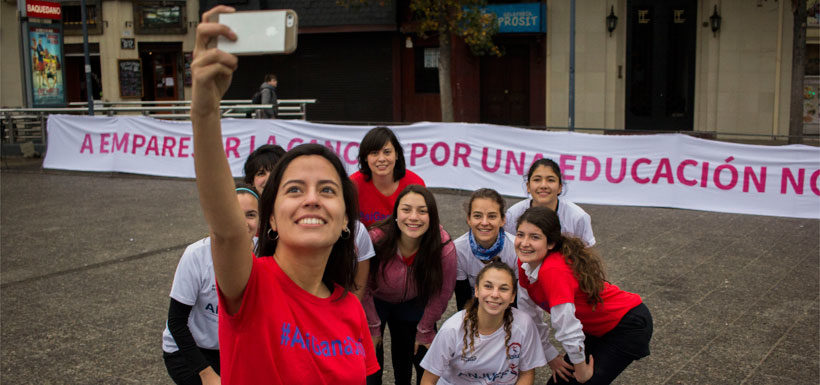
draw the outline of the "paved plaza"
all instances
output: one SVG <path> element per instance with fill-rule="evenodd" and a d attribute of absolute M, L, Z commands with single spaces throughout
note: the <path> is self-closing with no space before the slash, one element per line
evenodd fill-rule
<path fill-rule="evenodd" d="M 82 384 L 171 384 L 161 357 L 161 337 L 169 305 L 168 295 L 178 259 L 186 246 L 208 234 L 192 180 L 147 177 L 121 174 L 42 171 L 39 163 L 4 157 L 0 174 L 0 382 L 7 384 L 51 383 Z M 651 356 L 633 364 L 616 382 L 620 384 L 814 384 L 820 383 L 820 220 L 714 213 L 679 209 L 581 205 L 591 216 L 598 247 L 605 260 L 610 281 L 641 295 L 653 314 L 655 330 Z M 435 190 L 443 225 L 455 239 L 467 230 L 462 207 L 467 193 L 449 190 Z M 539 369 L 536 383 L 545 383 L 548 370 Z M 455 312 L 453 299 L 445 317 Z M 392 383 L 392 374 L 385 375 L 385 383 Z"/>

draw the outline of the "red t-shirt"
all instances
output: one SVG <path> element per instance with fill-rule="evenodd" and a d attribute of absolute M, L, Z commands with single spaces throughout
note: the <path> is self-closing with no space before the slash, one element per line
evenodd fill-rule
<path fill-rule="evenodd" d="M 423 179 L 416 174 L 407 169 L 405 176 L 399 180 L 399 185 L 396 190 L 392 195 L 388 196 L 383 195 L 375 186 L 372 181 L 365 181 L 365 175 L 358 171 L 351 175 L 351 179 L 357 187 L 360 216 L 360 221 L 368 228 L 374 223 L 379 221 L 391 215 L 397 198 L 401 191 L 408 185 L 415 184 L 425 186 Z"/>
<path fill-rule="evenodd" d="M 530 283 L 519 261 L 519 274 L 521 286 L 526 289 L 533 302 L 543 309 L 549 312 L 552 307 L 566 303 L 574 303 L 576 317 L 582 324 L 584 333 L 600 337 L 613 329 L 627 312 L 642 302 L 639 295 L 621 290 L 616 286 L 604 281 L 604 287 L 601 293 L 602 303 L 597 303 L 594 312 L 592 307 L 587 301 L 588 296 L 580 289 L 578 282 L 570 266 L 564 260 L 564 256 L 559 252 L 551 252 L 544 260 L 539 268 L 537 282 Z"/>
<path fill-rule="evenodd" d="M 222 383 L 230 384 L 364 384 L 366 376 L 379 370 L 365 314 L 359 300 L 350 292 L 340 299 L 344 290 L 336 284 L 330 298 L 321 299 L 304 291 L 287 276 L 272 257 L 255 258 L 239 311 L 233 315 L 225 314 L 224 299 L 219 290 L 219 334 Z"/>

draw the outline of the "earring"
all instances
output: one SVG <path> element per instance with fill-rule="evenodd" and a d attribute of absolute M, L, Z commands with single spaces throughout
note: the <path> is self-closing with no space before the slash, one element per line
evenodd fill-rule
<path fill-rule="evenodd" d="M 278 239 L 279 236 L 277 232 L 274 237 L 271 235 L 275 232 L 271 229 L 273 228 L 269 228 L 266 233 L 267 237 L 271 240 L 278 240 Z"/>
<path fill-rule="evenodd" d="M 340 237 L 340 238 L 345 240 L 350 238 L 351 232 L 347 227 L 345 227 L 342 229 L 342 233 Z"/>

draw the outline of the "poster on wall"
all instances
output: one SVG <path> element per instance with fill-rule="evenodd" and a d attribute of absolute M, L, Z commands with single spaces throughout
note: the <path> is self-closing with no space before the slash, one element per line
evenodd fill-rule
<path fill-rule="evenodd" d="M 28 29 L 28 45 L 31 63 L 31 78 L 32 102 L 34 107 L 61 107 L 66 105 L 62 32 L 60 26 L 48 25 L 41 25 L 31 24 Z"/>

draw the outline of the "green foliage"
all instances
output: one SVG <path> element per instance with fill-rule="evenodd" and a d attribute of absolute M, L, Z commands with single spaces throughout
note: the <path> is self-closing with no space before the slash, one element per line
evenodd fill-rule
<path fill-rule="evenodd" d="M 434 35 L 447 35 L 451 34 L 461 37 L 470 48 L 473 54 L 478 55 L 492 54 L 498 56 L 502 55 L 499 48 L 493 41 L 493 37 L 498 31 L 498 21 L 494 13 L 482 13 L 482 7 L 486 6 L 486 0 L 410 0 L 409 7 L 413 15 L 413 26 L 417 35 L 424 38 Z M 336 0 L 339 5 L 351 8 L 359 8 L 375 2 L 381 5 L 391 4 L 392 0 Z"/>
<path fill-rule="evenodd" d="M 410 9 L 413 13 L 414 19 L 417 23 L 417 34 L 422 37 L 427 37 L 430 33 L 441 34 L 452 34 L 462 37 L 475 55 L 493 54 L 498 56 L 502 54 L 493 41 L 493 37 L 498 31 L 498 22 L 495 14 L 482 12 L 482 7 L 486 5 L 486 0 L 411 0 Z"/>

